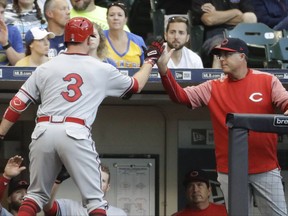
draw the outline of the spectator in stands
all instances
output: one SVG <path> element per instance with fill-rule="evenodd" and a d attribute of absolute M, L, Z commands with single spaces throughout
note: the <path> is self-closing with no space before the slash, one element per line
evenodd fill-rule
<path fill-rule="evenodd" d="M 189 25 L 188 20 L 186 17 L 178 16 L 173 16 L 168 19 L 168 21 L 165 32 L 165 39 L 167 43 L 165 47 L 166 48 L 168 52 L 172 49 L 174 48 L 175 50 L 172 55 L 168 63 L 168 67 L 171 68 L 203 68 L 203 64 L 201 58 L 194 52 L 186 47 L 185 46 L 188 42 L 190 38 L 189 29 Z"/>
<path fill-rule="evenodd" d="M 58 212 L 61 212 L 61 216 L 88 216 L 87 209 L 83 205 L 81 202 L 79 202 L 69 199 L 55 199 L 56 194 L 60 184 L 65 180 L 69 178 L 70 176 L 65 167 L 63 166 L 54 184 L 49 202 L 44 208 L 45 215 L 50 216 L 55 216 L 59 215 Z M 101 165 L 101 188 L 104 193 L 104 197 L 110 188 L 110 171 L 108 167 L 102 164 Z M 127 216 L 126 212 L 123 210 L 119 208 L 115 207 L 111 205 L 108 205 L 108 209 L 106 211 L 107 216 Z"/>
<path fill-rule="evenodd" d="M 204 67 L 209 67 L 220 68 L 220 63 L 218 59 L 214 56 L 210 56 L 210 52 L 215 46 L 220 44 L 223 39 L 223 33 L 224 29 L 231 29 L 237 24 L 242 22 L 253 23 L 257 22 L 256 14 L 255 16 L 254 11 L 252 0 L 224 1 L 221 0 L 193 0 L 191 10 L 194 18 L 194 24 L 200 24 L 204 26 L 204 40 L 201 57 L 203 61 Z"/>
<path fill-rule="evenodd" d="M 107 9 L 107 21 L 109 26 L 109 30 L 104 30 L 104 33 L 107 39 L 108 53 L 108 57 L 112 59 L 116 62 L 117 67 L 123 67 L 132 68 L 139 67 L 143 64 L 144 58 L 144 52 L 142 47 L 146 48 L 145 42 L 144 42 L 143 38 L 139 36 L 124 30 L 124 26 L 127 22 L 128 17 L 126 5 L 119 1 L 117 1 L 110 4 Z"/>
<path fill-rule="evenodd" d="M 70 14 L 71 18 L 76 17 L 84 17 L 90 20 L 91 21 L 96 23 L 101 26 L 102 29 L 105 30 L 109 29 L 109 28 L 106 17 L 107 12 L 107 8 L 96 6 L 94 0 L 88 0 L 82 1 L 74 0 L 70 0 L 71 2 L 72 7 L 73 7 Z M 127 31 L 129 31 L 129 29 L 126 24 L 124 28 Z"/>
<path fill-rule="evenodd" d="M 41 11 L 37 3 L 37 0 L 32 1 L 32 0 L 27 1 L 25 0 L 13 0 L 13 3 L 7 5 L 5 17 L 6 17 L 6 23 L 15 25 L 21 33 L 22 39 L 23 44 L 25 45 L 25 36 L 28 31 L 29 30 L 34 27 L 40 27 L 44 28 L 47 27 L 46 22 L 43 18 Z"/>
<path fill-rule="evenodd" d="M 102 29 L 101 28 L 99 24 L 93 23 L 94 27 L 94 34 L 92 38 L 91 36 L 90 46 L 89 55 L 94 57 L 100 60 L 101 61 L 108 63 L 116 67 L 117 67 L 116 63 L 111 59 L 107 57 L 108 53 L 108 51 L 106 41 L 107 40 Z"/>
<path fill-rule="evenodd" d="M 225 205 L 212 203 L 208 200 L 211 194 L 211 188 L 207 174 L 204 170 L 194 169 L 187 173 L 183 182 L 185 189 L 186 198 L 187 202 L 187 206 L 182 210 L 173 214 L 172 216 L 186 216 L 191 215 L 198 216 L 196 215 L 215 216 L 226 216 L 227 214 L 226 210 Z"/>
<path fill-rule="evenodd" d="M 258 22 L 260 22 L 265 24 L 271 28 L 275 30 L 288 30 L 288 0 L 252 0 L 253 4 L 256 16 L 257 16 Z"/>
<path fill-rule="evenodd" d="M 38 5 L 42 12 L 42 14 L 45 14 L 44 7 L 46 0 L 37 0 Z M 69 9 L 71 9 L 72 8 L 70 0 L 64 0 L 67 2 Z"/>
<path fill-rule="evenodd" d="M 10 65 L 14 66 L 17 61 L 24 57 L 24 52 L 23 45 L 20 33 L 16 27 L 10 24 L 6 25 L 5 22 L 5 9 L 7 5 L 7 4 L 6 0 L 0 0 L 0 53 L 0 65 Z"/>
<path fill-rule="evenodd" d="M 48 32 L 53 32 L 55 35 L 55 37 L 49 39 L 50 43 L 50 47 L 48 55 L 49 58 L 57 56 L 60 52 L 65 50 L 64 35 L 64 29 L 65 25 L 69 19 L 70 17 L 70 11 L 69 6 L 66 0 L 46 0 L 45 4 L 44 5 L 44 14 L 48 24 L 47 29 Z"/>
<path fill-rule="evenodd" d="M 47 32 L 46 29 L 41 29 L 38 27 L 34 27 L 27 32 L 25 37 L 26 45 L 26 57 L 25 57 L 17 62 L 15 66 L 23 66 L 36 67 L 48 61 L 49 60 L 48 55 L 49 48 L 50 44 L 49 39 L 55 37 L 54 33 L 50 32 Z"/>
<path fill-rule="evenodd" d="M 0 215 L 3 216 L 17 216 L 18 212 L 18 211 L 23 200 L 23 198 L 26 194 L 27 193 L 27 189 L 29 185 L 27 181 L 23 179 L 18 180 L 14 179 L 13 178 L 19 175 L 22 171 L 26 169 L 26 167 L 25 166 L 21 166 L 23 159 L 21 156 L 16 155 L 16 156 L 10 158 L 5 166 L 3 175 L 0 178 L 0 198 L 1 202 L 2 202 L 4 194 L 5 191 L 7 186 L 9 185 L 8 190 L 8 199 L 7 199 L 9 206 L 9 211 L 0 205 Z"/>

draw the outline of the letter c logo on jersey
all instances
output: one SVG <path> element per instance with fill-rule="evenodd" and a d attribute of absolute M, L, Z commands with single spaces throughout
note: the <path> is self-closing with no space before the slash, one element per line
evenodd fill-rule
<path fill-rule="evenodd" d="M 251 101 L 255 102 L 259 102 L 263 100 L 262 95 L 262 93 L 256 92 L 254 93 L 252 93 L 249 98 Z"/>

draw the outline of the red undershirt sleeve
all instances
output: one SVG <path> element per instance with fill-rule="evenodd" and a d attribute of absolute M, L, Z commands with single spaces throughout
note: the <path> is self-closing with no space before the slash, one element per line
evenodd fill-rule
<path fill-rule="evenodd" d="M 170 70 L 171 69 L 167 69 L 167 74 L 163 76 L 161 76 L 161 78 L 163 86 L 167 92 L 172 101 L 173 101 L 177 103 L 183 104 L 188 106 L 191 107 L 191 104 L 189 99 L 186 93 L 182 87 L 177 83 L 172 74 Z"/>
<path fill-rule="evenodd" d="M 4 195 L 6 189 L 10 181 L 10 180 L 4 177 L 5 176 L 0 176 L 0 200 L 1 202 Z"/>

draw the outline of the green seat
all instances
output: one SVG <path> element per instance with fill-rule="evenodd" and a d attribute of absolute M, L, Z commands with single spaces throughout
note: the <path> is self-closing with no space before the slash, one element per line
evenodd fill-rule
<path fill-rule="evenodd" d="M 231 30 L 225 30 L 225 36 L 228 38 L 237 38 L 241 39 L 246 42 L 249 50 L 248 61 L 248 67 L 261 68 L 266 67 L 265 62 L 267 62 L 266 48 L 269 45 L 275 44 L 282 36 L 282 32 L 275 31 L 266 25 L 262 23 L 240 23 Z"/>
<path fill-rule="evenodd" d="M 280 38 L 275 44 L 271 45 L 267 45 L 266 49 L 267 63 L 267 67 L 278 67 L 284 69 L 288 69 L 288 38 Z"/>

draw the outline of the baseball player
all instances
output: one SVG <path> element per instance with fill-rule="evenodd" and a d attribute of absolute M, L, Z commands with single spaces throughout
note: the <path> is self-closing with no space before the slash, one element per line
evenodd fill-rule
<path fill-rule="evenodd" d="M 83 203 L 87 208 L 89 216 L 106 216 L 106 210 L 107 202 L 103 199 L 104 195 L 101 188 L 99 157 L 91 136 L 91 126 L 95 119 L 99 105 L 108 96 L 121 97 L 128 93 L 139 93 L 148 80 L 152 68 L 162 53 L 162 41 L 156 41 L 147 49 L 145 62 L 138 72 L 132 77 L 121 74 L 116 68 L 109 64 L 101 62 L 88 55 L 91 37 L 96 37 L 93 33 L 93 25 L 88 19 L 81 17 L 74 17 L 68 21 L 65 27 L 64 39 L 67 46 L 67 51 L 38 67 L 26 81 L 15 96 L 11 99 L 10 104 L 4 114 L 0 127 L 0 137 L 3 138 L 25 109 L 32 103 L 39 103 L 36 121 L 36 126 L 31 136 L 32 140 L 29 147 L 30 151 L 29 157 L 30 161 L 30 184 L 24 201 L 19 210 L 19 216 L 29 216 L 36 215 L 48 201 L 53 184 L 63 163 L 81 192 Z"/>
<path fill-rule="evenodd" d="M 43 208 L 44 211 L 46 216 L 57 216 L 61 211 L 61 216 L 71 216 L 69 215 L 78 216 L 88 216 L 87 211 L 87 209 L 79 202 L 74 200 L 68 199 L 55 199 L 56 194 L 60 184 L 65 180 L 70 177 L 70 176 L 64 166 L 57 177 L 54 185 L 52 190 L 51 197 L 48 204 Z M 108 191 L 109 191 L 110 187 L 110 171 L 108 167 L 102 164 L 101 165 L 101 176 L 102 184 L 101 186 L 105 196 Z M 106 211 L 107 216 L 127 216 L 126 212 L 123 210 L 114 206 L 109 205 Z"/>
<path fill-rule="evenodd" d="M 6 165 L 4 169 L 4 172 L 2 176 L 0 176 L 0 201 L 2 202 L 3 197 L 6 190 L 7 186 L 9 186 L 8 191 L 8 199 L 7 199 L 9 206 L 9 211 L 0 205 L 0 216 L 10 216 L 17 215 L 20 206 L 23 201 L 23 198 L 29 185 L 27 181 L 24 179 L 14 179 L 14 177 L 18 176 L 22 171 L 26 169 L 26 167 L 21 165 L 23 160 L 24 159 L 20 156 L 17 155 L 12 157 L 8 160 Z"/>

